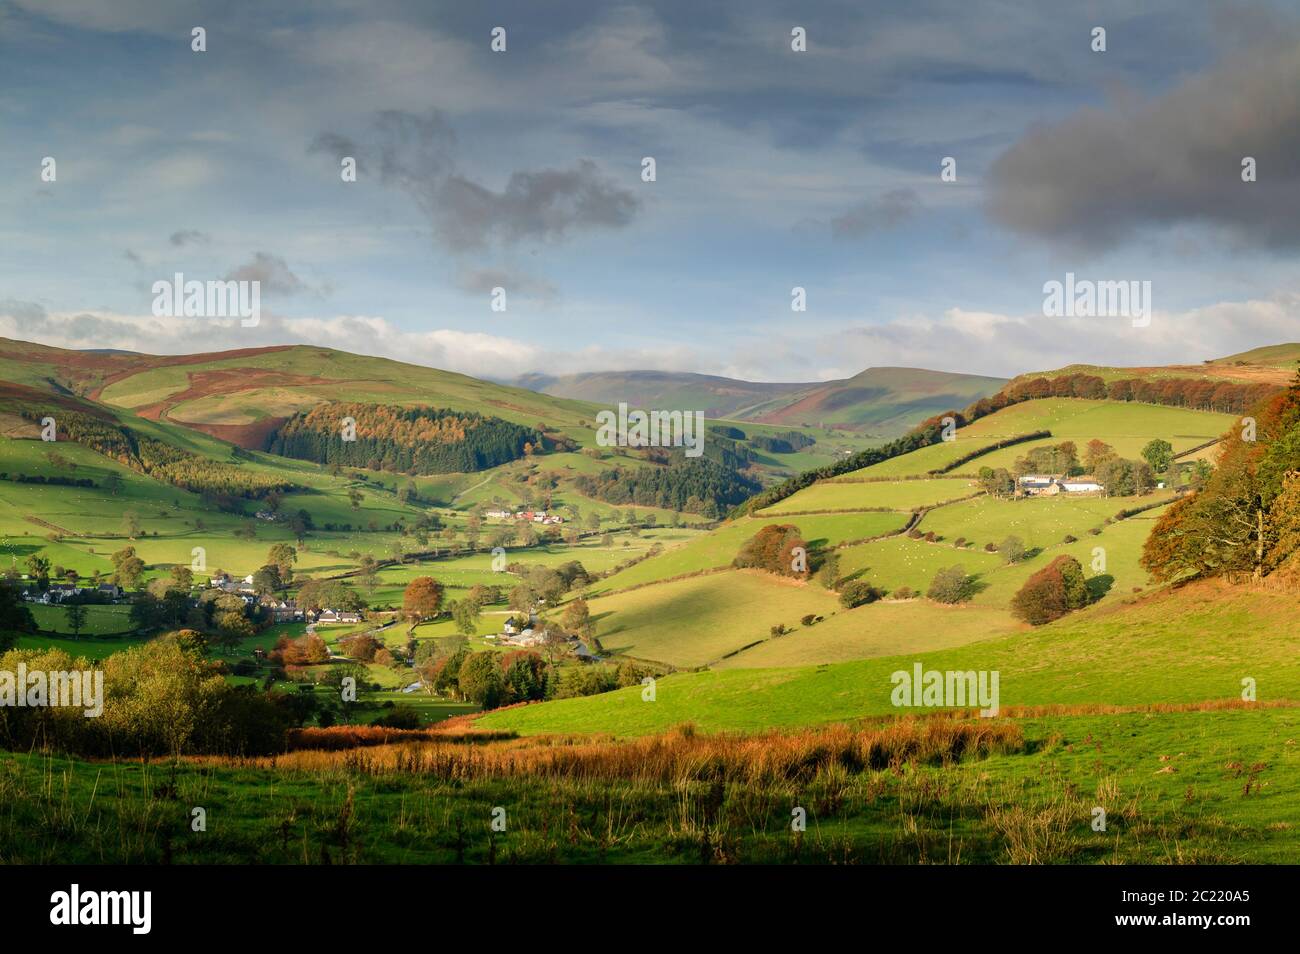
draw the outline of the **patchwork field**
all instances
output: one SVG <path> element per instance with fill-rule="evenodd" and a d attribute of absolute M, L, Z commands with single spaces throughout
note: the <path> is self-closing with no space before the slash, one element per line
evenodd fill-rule
<path fill-rule="evenodd" d="M 805 515 L 795 518 L 742 518 L 722 525 L 717 529 L 618 573 L 592 586 L 591 591 L 597 594 L 665 580 L 684 574 L 730 565 L 741 546 L 764 526 L 770 524 L 794 524 L 812 546 L 834 546 L 846 541 L 862 539 L 900 531 L 907 522 L 908 514 L 883 512 L 858 513 Z"/>
<path fill-rule="evenodd" d="M 891 538 L 842 549 L 839 553 L 841 560 L 840 568 L 843 575 L 865 579 L 892 592 L 905 586 L 924 595 L 938 570 L 960 564 L 967 573 L 977 577 L 977 584 L 990 572 L 1001 566 L 1005 561 L 996 554 L 990 554 L 977 549 L 959 550 L 945 543 L 930 544 L 923 541 L 904 538 Z"/>
<path fill-rule="evenodd" d="M 936 509 L 927 513 L 917 527 L 920 531 L 937 533 L 950 543 L 962 538 L 982 548 L 986 543 L 1000 544 L 1009 536 L 1016 536 L 1029 548 L 1048 547 L 1062 542 L 1068 534 L 1082 539 L 1092 528 L 1100 528 L 1123 509 L 1174 499 L 1172 494 L 1158 492 L 1138 498 L 1070 497 L 1065 495 L 1011 500 L 982 497 Z"/>

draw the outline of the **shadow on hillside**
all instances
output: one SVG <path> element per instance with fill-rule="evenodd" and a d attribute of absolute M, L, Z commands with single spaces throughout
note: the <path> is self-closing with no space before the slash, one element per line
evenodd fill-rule
<path fill-rule="evenodd" d="M 1114 585 L 1116 579 L 1110 574 L 1102 574 L 1089 578 L 1086 582 L 1090 603 L 1095 603 L 1104 597 Z"/>
<path fill-rule="evenodd" d="M 45 543 L 37 544 L 20 544 L 8 543 L 6 544 L 0 544 L 0 557 L 7 555 L 22 559 L 44 548 Z"/>

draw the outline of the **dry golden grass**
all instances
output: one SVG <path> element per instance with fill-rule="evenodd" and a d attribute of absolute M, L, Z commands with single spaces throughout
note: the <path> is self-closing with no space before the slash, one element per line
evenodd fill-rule
<path fill-rule="evenodd" d="M 342 769 L 368 775 L 401 774 L 429 775 L 457 781 L 525 777 L 544 779 L 650 781 L 677 783 L 697 780 L 759 783 L 812 780 L 827 775 L 885 769 L 906 763 L 949 764 L 965 757 L 1022 751 L 1025 742 L 1019 726 L 1007 721 L 908 718 L 869 729 L 837 725 L 786 733 L 700 735 L 688 724 L 662 734 L 624 741 L 550 736 L 490 741 L 474 733 L 432 733 L 409 741 L 386 742 L 343 750 L 305 749 L 263 758 L 194 757 L 191 761 L 213 765 L 314 772 Z"/>

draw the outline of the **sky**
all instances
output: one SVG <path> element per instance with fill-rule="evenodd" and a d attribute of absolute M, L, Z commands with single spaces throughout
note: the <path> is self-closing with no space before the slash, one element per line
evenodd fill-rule
<path fill-rule="evenodd" d="M 424 0 L 113 0 L 0 0 L 0 335 L 66 347 L 182 353 L 289 343 L 325 345 L 488 377 L 636 369 L 701 372 L 764 381 L 820 381 L 896 365 L 1004 376 L 1078 363 L 1117 365 L 1188 363 L 1300 338 L 1300 18 L 1295 3 L 913 0 L 905 4 L 844 2 L 437 3 Z M 255 328 L 227 319 L 154 316 L 152 284 L 180 272 L 189 280 L 260 280 L 263 316 Z M 1089 280 L 1151 282 L 1152 321 L 1044 315 L 1044 284 L 1070 274 Z M 794 287 L 806 289 L 807 311 L 791 311 Z M 356 159 L 356 182 L 342 181 L 343 158 Z M 1242 181 L 1242 158 L 1255 159 L 1256 181 Z M 206 51 L 192 50 L 194 27 L 206 31 Z M 496 287 L 506 289 L 506 311 L 491 309 Z M 944 158 L 955 159 L 955 182 L 940 177 Z M 491 49 L 494 28 L 505 29 L 505 51 Z M 643 181 L 643 158 L 655 159 L 655 181 Z M 56 160 L 54 182 L 42 177 L 46 157 Z"/>

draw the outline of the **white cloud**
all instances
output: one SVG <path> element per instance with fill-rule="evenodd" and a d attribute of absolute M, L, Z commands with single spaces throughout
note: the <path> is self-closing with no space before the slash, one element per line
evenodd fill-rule
<path fill-rule="evenodd" d="M 873 325 L 846 325 L 833 334 L 765 334 L 738 340 L 730 354 L 690 342 L 656 341 L 643 347 L 608 347 L 598 344 L 561 350 L 508 336 L 449 328 L 410 330 L 378 316 L 285 317 L 264 313 L 260 327 L 242 329 L 235 320 L 171 319 L 99 311 L 52 313 L 30 303 L 0 302 L 0 335 L 69 348 L 115 348 L 167 355 L 283 344 L 306 343 L 446 369 L 481 377 L 510 378 L 528 372 L 565 373 L 583 371 L 647 369 L 721 374 L 750 380 L 819 380 L 851 376 L 871 366 L 905 366 L 1004 376 L 1080 363 L 1120 366 L 1191 364 L 1256 347 L 1300 338 L 1300 294 L 1286 293 L 1269 298 L 1222 302 L 1183 312 L 1155 311 L 1149 328 L 1136 328 L 1126 319 L 1071 319 L 951 309 L 938 316 L 911 316 Z"/>

